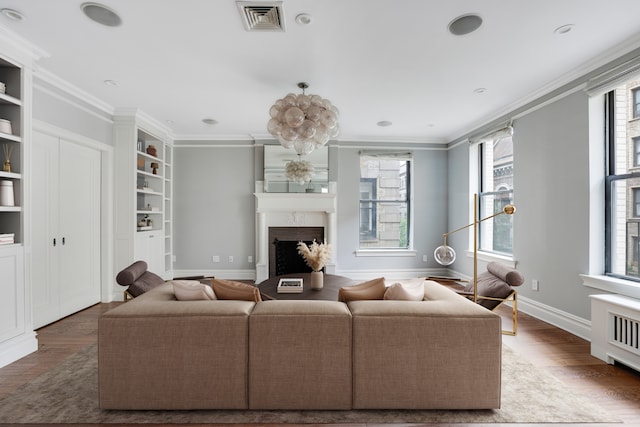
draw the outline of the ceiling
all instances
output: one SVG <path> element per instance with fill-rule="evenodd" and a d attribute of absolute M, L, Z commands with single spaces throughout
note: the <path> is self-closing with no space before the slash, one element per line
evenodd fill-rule
<path fill-rule="evenodd" d="M 23 21 L 14 21 L 0 15 L 0 31 L 18 35 L 46 52 L 36 68 L 66 81 L 115 109 L 136 107 L 166 126 L 176 139 L 240 139 L 268 137 L 269 106 L 288 93 L 300 93 L 297 82 L 308 82 L 307 94 L 317 94 L 330 100 L 340 111 L 340 140 L 431 142 L 450 141 L 640 45 L 640 0 L 283 0 L 285 32 L 247 32 L 235 0 L 105 0 L 101 2 L 122 17 L 121 26 L 106 27 L 89 19 L 81 10 L 82 0 L 0 0 L 0 8 L 12 8 L 23 14 Z M 447 30 L 452 19 L 473 12 L 484 20 L 479 30 L 457 37 Z M 301 13 L 311 14 L 311 24 L 299 25 L 294 19 Z M 557 34 L 554 30 L 569 23 L 575 27 L 569 33 Z M 213 118 L 218 124 L 203 124 L 202 119 Z M 380 127 L 378 121 L 391 121 L 392 126 Z M 104 84 L 108 79 L 118 85 Z"/>

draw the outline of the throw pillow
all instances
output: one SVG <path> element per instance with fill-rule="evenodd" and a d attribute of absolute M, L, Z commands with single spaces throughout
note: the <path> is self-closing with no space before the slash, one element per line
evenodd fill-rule
<path fill-rule="evenodd" d="M 174 293 L 178 301 L 210 300 L 217 300 L 216 296 L 212 288 L 196 280 L 174 280 L 170 282 L 173 284 Z"/>
<path fill-rule="evenodd" d="M 345 287 L 339 289 L 338 300 L 347 303 L 345 302 L 360 300 L 382 300 L 386 289 L 384 277 L 380 277 L 357 285 Z"/>
<path fill-rule="evenodd" d="M 220 279 L 213 279 L 212 282 L 213 289 L 218 299 L 223 300 L 241 300 L 258 302 L 262 301 L 259 289 L 255 286 L 245 283 Z"/>
<path fill-rule="evenodd" d="M 384 300 L 397 300 L 418 301 L 422 301 L 424 298 L 424 285 L 421 281 L 420 283 L 413 283 L 409 284 L 395 283 L 386 289 L 384 296 Z"/>

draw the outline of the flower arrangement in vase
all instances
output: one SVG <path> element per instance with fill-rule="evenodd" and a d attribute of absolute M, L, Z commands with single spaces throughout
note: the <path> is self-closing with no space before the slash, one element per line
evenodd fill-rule
<path fill-rule="evenodd" d="M 317 290 L 323 288 L 323 274 L 321 271 L 329 260 L 331 253 L 331 248 L 329 244 L 325 243 L 318 244 L 315 239 L 310 246 L 301 241 L 298 244 L 298 253 L 304 258 L 305 262 L 313 271 L 311 274 L 311 288 Z"/>

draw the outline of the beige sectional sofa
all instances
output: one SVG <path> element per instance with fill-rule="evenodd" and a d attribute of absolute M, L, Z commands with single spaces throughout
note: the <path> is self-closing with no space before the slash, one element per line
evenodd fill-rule
<path fill-rule="evenodd" d="M 202 301 L 176 301 L 171 283 L 164 284 L 104 314 L 99 320 L 99 402 L 102 409 L 401 409 L 488 409 L 500 407 L 501 371 L 501 324 L 499 316 L 435 283 L 427 281 L 424 286 L 425 301 L 271 301 L 257 302 L 226 300 Z"/>

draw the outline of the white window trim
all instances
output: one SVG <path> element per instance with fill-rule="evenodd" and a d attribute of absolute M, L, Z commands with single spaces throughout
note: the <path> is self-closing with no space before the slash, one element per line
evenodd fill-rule
<path fill-rule="evenodd" d="M 510 256 L 501 255 L 493 253 L 481 251 L 477 251 L 477 258 L 479 261 L 490 262 L 498 262 L 504 265 L 508 266 L 512 268 L 516 268 L 517 263 L 516 259 Z M 465 251 L 467 257 L 473 259 L 473 249 Z"/>
<path fill-rule="evenodd" d="M 596 275 L 580 274 L 583 285 L 587 287 L 634 298 L 640 299 L 640 283 L 618 278 L 602 275 Z"/>

